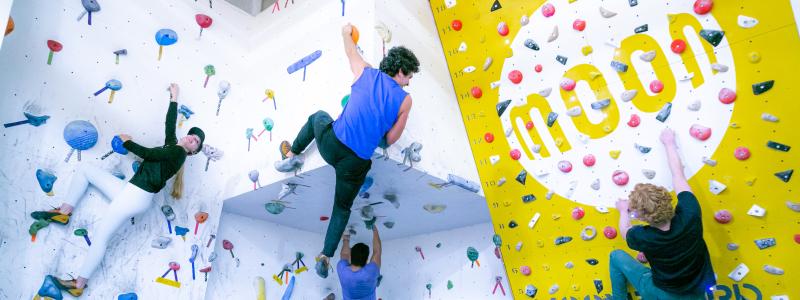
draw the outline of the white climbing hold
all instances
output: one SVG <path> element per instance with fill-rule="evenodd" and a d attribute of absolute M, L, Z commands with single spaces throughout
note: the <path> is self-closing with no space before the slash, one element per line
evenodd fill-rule
<path fill-rule="evenodd" d="M 610 18 L 616 16 L 617 14 L 618 13 L 614 12 L 608 10 L 603 7 L 599 7 L 599 10 L 602 17 L 606 18 Z"/>
<path fill-rule="evenodd" d="M 628 102 L 632 100 L 638 93 L 638 91 L 636 90 L 626 90 L 621 94 L 621 98 L 623 102 Z"/>
<path fill-rule="evenodd" d="M 513 130 L 514 129 L 510 127 L 506 129 L 505 132 L 504 131 L 506 137 L 510 137 L 511 133 L 512 135 Z"/>
<path fill-rule="evenodd" d="M 515 248 L 517 252 L 518 251 L 519 252 L 521 250 L 523 243 L 524 242 L 520 241 L 516 244 Z"/>
<path fill-rule="evenodd" d="M 786 295 L 772 295 L 771 297 L 770 295 L 770 300 L 789 300 L 789 297 Z"/>
<path fill-rule="evenodd" d="M 456 0 L 445 0 L 445 4 L 447 8 L 451 8 L 455 6 L 456 4 Z"/>
<path fill-rule="evenodd" d="M 467 44 L 464 42 L 462 42 L 459 47 L 458 50 L 460 52 L 466 52 L 467 50 Z"/>
<path fill-rule="evenodd" d="M 762 217 L 765 215 L 766 211 L 764 208 L 756 204 L 755 204 L 748 210 L 747 214 L 756 217 Z"/>
<path fill-rule="evenodd" d="M 643 169 L 642 172 L 644 176 L 648 179 L 652 179 L 655 177 L 656 173 L 656 171 L 655 170 L 647 169 Z"/>
<path fill-rule="evenodd" d="M 596 228 L 590 225 L 587 225 L 589 226 L 584 227 L 581 232 L 581 239 L 585 241 L 589 241 L 595 238 L 597 234 L 597 232 Z"/>
<path fill-rule="evenodd" d="M 609 38 L 611 39 L 605 41 L 604 44 L 605 44 L 616 49 L 619 49 L 620 47 L 619 43 L 613 38 Z"/>
<path fill-rule="evenodd" d="M 556 27 L 555 25 L 552 31 L 547 40 L 548 42 L 552 42 L 556 40 L 559 36 L 559 33 L 557 25 Z"/>
<path fill-rule="evenodd" d="M 490 161 L 491 164 L 494 165 L 498 163 L 500 159 L 500 156 L 498 155 L 493 155 L 489 157 Z"/>
<path fill-rule="evenodd" d="M 547 200 L 551 200 L 554 194 L 554 191 L 552 190 L 548 190 L 545 196 L 545 197 Z"/>
<path fill-rule="evenodd" d="M 694 73 L 692 72 L 693 73 L 688 73 L 680 75 L 678 79 L 680 81 L 686 81 L 690 80 L 694 77 Z"/>
<path fill-rule="evenodd" d="M 688 109 L 692 111 L 698 111 L 701 107 L 701 101 L 699 100 L 695 100 L 688 105 Z"/>
<path fill-rule="evenodd" d="M 570 269 L 572 269 L 574 266 L 573 262 L 569 261 L 566 263 L 565 264 L 565 268 Z"/>
<path fill-rule="evenodd" d="M 589 137 L 583 134 L 578 134 L 577 136 L 579 140 L 580 141 L 584 144 L 587 144 L 589 140 Z"/>
<path fill-rule="evenodd" d="M 550 295 L 557 293 L 559 289 L 559 285 L 557 284 L 553 284 L 549 289 L 549 294 L 552 294 Z"/>
<path fill-rule="evenodd" d="M 491 82 L 490 84 L 490 88 L 493 89 L 494 89 L 500 86 L 501 82 L 501 81 L 497 80 L 499 81 Z"/>
<path fill-rule="evenodd" d="M 463 72 L 467 73 L 471 73 L 477 69 L 473 66 L 468 66 L 463 69 Z"/>
<path fill-rule="evenodd" d="M 652 51 L 645 52 L 640 55 L 640 59 L 646 62 L 651 62 L 655 59 L 656 55 L 656 51 L 652 50 Z"/>
<path fill-rule="evenodd" d="M 745 28 L 747 29 L 755 27 L 759 22 L 758 20 L 752 17 L 741 15 L 739 15 L 737 19 L 737 23 L 741 28 Z"/>
<path fill-rule="evenodd" d="M 492 57 L 487 57 L 483 65 L 483 71 L 485 71 L 492 65 L 493 61 Z"/>
<path fill-rule="evenodd" d="M 570 116 L 571 117 L 576 117 L 580 115 L 582 111 L 580 106 L 575 106 L 567 110 L 566 115 Z"/>
<path fill-rule="evenodd" d="M 502 177 L 498 180 L 497 185 L 498 187 L 502 186 L 505 182 L 506 184 L 506 178 L 504 177 Z"/>
<path fill-rule="evenodd" d="M 545 176 L 549 175 L 549 172 L 544 169 L 540 169 L 534 173 L 537 178 L 541 178 Z"/>
<path fill-rule="evenodd" d="M 787 200 L 786 203 L 787 207 L 792 210 L 796 212 L 800 212 L 800 203 L 798 203 Z"/>
<path fill-rule="evenodd" d="M 784 274 L 784 270 L 780 268 L 774 266 L 768 265 L 764 265 L 763 268 L 764 271 L 770 274 L 777 275 L 782 275 Z"/>
<path fill-rule="evenodd" d="M 607 207 L 599 206 L 595 206 L 595 210 L 602 214 L 605 214 L 609 212 L 609 209 Z"/>
<path fill-rule="evenodd" d="M 599 179 L 595 179 L 591 184 L 591 188 L 595 190 L 599 190 L 600 188 L 600 181 Z"/>
<path fill-rule="evenodd" d="M 541 149 L 542 146 L 539 144 L 534 144 L 531 148 L 531 150 L 535 153 L 540 153 Z"/>
<path fill-rule="evenodd" d="M 529 19 L 527 15 L 523 15 L 520 20 L 520 22 L 521 26 L 525 26 L 529 23 Z"/>
<path fill-rule="evenodd" d="M 529 227 L 529 228 L 533 229 L 533 228 L 539 219 L 540 217 L 540 213 L 536 212 L 538 213 L 535 213 L 531 220 L 530 220 L 528 225 Z"/>
<path fill-rule="evenodd" d="M 761 118 L 762 120 L 770 122 L 777 122 L 779 121 L 778 117 L 768 113 L 762 113 Z"/>
<path fill-rule="evenodd" d="M 577 187 L 578 183 L 577 181 L 570 181 L 569 184 L 568 190 L 565 194 L 566 199 L 567 198 L 571 198 L 571 197 L 575 191 L 576 187 Z"/>
<path fill-rule="evenodd" d="M 702 160 L 703 163 L 709 166 L 713 167 L 717 165 L 717 161 L 715 160 L 713 160 L 707 157 L 703 157 Z"/>
<path fill-rule="evenodd" d="M 716 181 L 712 179 L 713 180 L 709 180 L 709 186 L 710 192 L 716 195 L 718 195 L 727 188 L 727 186 L 720 182 Z"/>
<path fill-rule="evenodd" d="M 737 282 L 741 281 L 748 273 L 749 269 L 744 263 L 740 263 L 732 272 L 728 274 L 728 277 L 732 279 Z"/>
<path fill-rule="evenodd" d="M 711 68 L 716 71 L 723 73 L 728 71 L 729 69 L 730 68 L 726 65 L 721 64 L 717 63 L 715 63 L 711 65 Z"/>
<path fill-rule="evenodd" d="M 539 95 L 546 98 L 547 97 L 551 94 L 553 88 L 549 87 L 538 92 Z"/>

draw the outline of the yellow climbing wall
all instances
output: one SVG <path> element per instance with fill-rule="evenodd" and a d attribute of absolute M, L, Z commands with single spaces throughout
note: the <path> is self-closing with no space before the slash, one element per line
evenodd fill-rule
<path fill-rule="evenodd" d="M 620 237 L 609 239 L 602 234 L 605 226 L 617 228 L 619 215 L 612 205 L 617 198 L 626 196 L 637 182 L 651 182 L 671 188 L 670 177 L 658 135 L 664 125 L 675 129 L 690 185 L 701 203 L 706 240 L 718 280 L 713 299 L 760 299 L 783 294 L 797 299 L 800 267 L 795 256 L 800 250 L 794 236 L 800 233 L 800 214 L 788 208 L 787 201 L 799 202 L 797 178 L 782 182 L 775 173 L 799 168 L 800 156 L 797 149 L 784 152 L 766 147 L 769 140 L 796 147 L 800 140 L 795 72 L 800 68 L 800 41 L 790 1 L 716 1 L 710 14 L 701 15 L 693 12 L 694 1 L 640 1 L 633 7 L 629 1 L 542 0 L 431 0 L 431 6 L 496 233 L 502 237 L 502 254 L 514 297 L 524 299 L 527 284 L 538 288 L 537 298 L 605 297 L 611 289 L 608 273 L 608 254 L 615 248 L 630 251 Z M 698 35 L 701 29 L 724 30 L 724 37 L 716 47 Z M 711 128 L 711 138 L 702 142 L 688 134 L 692 123 Z M 749 273 L 738 283 L 727 276 L 741 262 L 749 267 Z M 620 187 L 611 180 L 614 170 L 626 170 L 631 180 Z M 728 225 L 715 222 L 714 212 L 725 209 L 734 216 Z M 755 96 L 752 85 L 774 79 L 773 89 Z M 736 92 L 736 101 L 728 105 L 718 99 L 723 87 Z M 664 124 L 655 118 L 667 101 L 672 103 L 671 114 Z M 588 242 L 580 238 L 585 226 L 595 226 L 599 235 Z M 754 240 L 774 237 L 777 245 L 760 251 Z M 675 38 L 688 42 L 685 51 L 679 54 L 670 49 Z M 746 161 L 735 158 L 734 150 L 746 146 L 752 154 Z M 710 191 L 710 179 L 728 186 L 718 196 Z M 742 15 L 759 20 L 756 26 L 741 26 L 736 22 Z M 766 209 L 766 215 L 758 218 L 747 213 L 754 204 Z M 556 168 L 561 160 L 570 161 L 574 170 L 566 174 Z M 763 270 L 764 264 L 784 269 L 785 275 L 772 275 Z M 563 77 L 578 82 L 571 92 L 560 87 Z M 650 83 L 658 78 L 665 87 L 659 94 L 650 90 Z M 588 168 L 581 160 L 587 154 L 594 154 L 597 164 Z M 583 208 L 586 216 L 577 221 L 570 216 L 574 208 Z M 593 110 L 590 103 L 609 98 L 609 106 Z M 640 117 L 641 125 L 634 128 L 627 124 L 634 113 Z M 573 22 L 579 18 L 587 23 L 583 32 L 573 28 Z M 560 245 L 553 244 L 558 236 L 571 236 L 573 241 Z M 549 3 L 556 9 L 552 17 L 545 16 L 542 7 Z M 611 66 L 613 60 L 627 65 L 627 71 L 619 72 Z M 622 94 L 627 90 L 637 90 L 636 96 L 628 103 Z M 650 63 L 639 56 L 649 50 L 657 53 Z M 552 127 L 546 125 L 550 111 L 559 115 Z M 523 78 L 516 84 L 509 75 L 516 69 Z M 499 118 L 497 108 L 507 100 L 512 100 Z M 633 143 L 653 148 L 649 153 L 641 153 Z M 570 117 L 566 111 L 581 106 L 581 114 Z M 542 215 L 532 229 L 528 225 L 536 212 Z M 641 169 L 655 170 L 656 176 L 649 180 Z M 778 118 L 777 123 L 763 120 L 764 112 Z M 597 293 L 594 281 L 602 279 L 604 291 Z M 703 163 L 703 156 L 717 161 L 716 167 Z M 519 268 L 529 266 L 533 272 L 525 277 Z M 635 28 L 647 24 L 647 32 L 635 33 Z M 535 195 L 535 201 L 523 202 L 524 195 Z M 593 266 L 584 260 L 594 258 L 600 262 Z M 558 54 L 568 59 L 564 64 L 556 60 Z M 515 180 L 523 169 L 524 183 Z M 730 242 L 738 245 L 738 250 L 728 250 Z M 547 293 L 556 283 L 559 287 L 556 293 Z M 553 27 L 558 27 L 558 36 L 553 40 Z M 601 13 L 600 6 L 615 15 Z M 524 46 L 528 38 L 536 44 Z M 609 153 L 620 151 L 615 159 Z M 613 208 L 604 214 L 602 207 Z"/>

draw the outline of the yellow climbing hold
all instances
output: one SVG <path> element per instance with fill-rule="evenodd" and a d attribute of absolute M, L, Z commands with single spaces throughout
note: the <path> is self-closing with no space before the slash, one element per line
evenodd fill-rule
<path fill-rule="evenodd" d="M 560 214 L 553 214 L 552 217 L 553 220 L 558 220 L 560 218 Z"/>
<path fill-rule="evenodd" d="M 604 132 L 609 133 L 613 130 L 612 129 L 609 125 L 606 125 L 602 128 Z"/>
<path fill-rule="evenodd" d="M 755 182 L 756 181 L 756 177 L 752 176 L 750 177 L 748 177 L 745 181 L 745 182 L 748 186 L 752 186 Z"/>
<path fill-rule="evenodd" d="M 550 266 L 547 264 L 543 264 L 542 267 L 544 271 L 548 271 L 550 270 Z"/>
<path fill-rule="evenodd" d="M 591 71 L 593 72 L 589 72 L 590 79 L 594 80 L 595 79 L 603 75 L 601 74 L 603 73 L 597 72 Z"/>
<path fill-rule="evenodd" d="M 755 52 L 755 51 L 748 54 L 749 61 L 754 64 L 760 62 L 761 58 L 761 56 L 759 52 Z"/>
<path fill-rule="evenodd" d="M 609 152 L 609 154 L 613 159 L 617 159 L 619 156 L 621 152 L 620 150 L 613 150 Z"/>
<path fill-rule="evenodd" d="M 555 143 L 557 147 L 561 147 L 563 143 L 563 139 L 560 137 L 555 139 Z"/>
<path fill-rule="evenodd" d="M 505 51 L 505 55 L 507 58 L 511 58 L 513 56 L 513 52 L 511 48 L 509 47 L 508 49 L 507 47 Z"/>
<path fill-rule="evenodd" d="M 573 284 L 572 286 L 572 290 L 574 291 L 578 291 L 580 290 L 580 286 L 577 284 Z"/>
<path fill-rule="evenodd" d="M 542 248 L 544 247 L 544 242 L 541 240 L 537 240 L 537 247 Z"/>
<path fill-rule="evenodd" d="M 581 50 L 584 56 L 588 56 L 589 54 L 593 53 L 593 48 L 590 46 L 584 46 Z"/>
<path fill-rule="evenodd" d="M 668 19 L 670 24 L 673 24 L 677 19 L 677 15 L 675 14 L 667 14 Z"/>
<path fill-rule="evenodd" d="M 734 122 L 730 124 L 729 127 L 735 129 L 737 129 L 741 127 L 737 124 L 739 123 Z"/>

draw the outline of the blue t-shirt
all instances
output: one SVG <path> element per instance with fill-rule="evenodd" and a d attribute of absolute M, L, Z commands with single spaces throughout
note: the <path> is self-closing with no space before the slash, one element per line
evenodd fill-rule
<path fill-rule="evenodd" d="M 351 93 L 348 101 L 340 115 L 333 124 L 333 131 L 338 139 L 358 156 L 363 159 L 368 160 L 378 146 L 381 140 L 392 127 L 397 119 L 400 107 L 407 94 L 397 82 L 386 74 L 371 67 L 365 67 L 362 74 L 351 87 Z"/>
<path fill-rule="evenodd" d="M 342 290 L 343 300 L 376 300 L 376 290 L 379 273 L 379 268 L 374 262 L 370 262 L 362 268 L 355 272 L 350 269 L 350 262 L 341 259 L 337 265 L 337 270 Z"/>

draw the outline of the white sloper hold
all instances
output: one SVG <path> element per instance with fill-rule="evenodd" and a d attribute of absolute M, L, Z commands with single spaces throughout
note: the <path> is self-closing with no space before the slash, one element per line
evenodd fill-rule
<path fill-rule="evenodd" d="M 491 164 L 494 165 L 498 163 L 500 159 L 500 156 L 498 155 L 493 155 L 489 157 L 490 161 Z"/>
<path fill-rule="evenodd" d="M 656 173 L 656 171 L 655 170 L 647 169 L 643 169 L 642 172 L 644 176 L 648 179 L 652 179 L 655 177 Z"/>
<path fill-rule="evenodd" d="M 510 136 L 513 132 L 513 128 L 510 127 L 506 129 L 504 133 L 506 137 L 510 137 Z"/>
<path fill-rule="evenodd" d="M 765 215 L 766 211 L 764 208 L 756 204 L 755 204 L 748 210 L 747 214 L 751 216 L 758 217 L 762 217 Z"/>
<path fill-rule="evenodd" d="M 645 52 L 640 55 L 640 59 L 646 62 L 651 62 L 655 59 L 656 55 L 656 53 L 654 50 L 652 51 Z"/>
<path fill-rule="evenodd" d="M 600 181 L 599 179 L 595 179 L 591 184 L 591 188 L 595 190 L 599 190 L 600 188 Z"/>
<path fill-rule="evenodd" d="M 499 81 L 492 82 L 490 83 L 490 87 L 491 89 L 495 89 L 500 86 L 501 82 L 501 81 L 497 80 Z"/>
<path fill-rule="evenodd" d="M 518 250 L 518 252 L 521 251 L 521 250 L 523 243 L 524 242 L 520 241 L 516 244 L 515 248 L 517 252 Z"/>
<path fill-rule="evenodd" d="M 463 69 L 464 74 L 465 73 L 471 73 L 475 71 L 477 69 L 473 66 L 468 66 Z"/>
<path fill-rule="evenodd" d="M 455 1 L 457 0 L 445 0 L 445 4 L 447 8 L 451 8 L 455 6 L 457 2 Z"/>
<path fill-rule="evenodd" d="M 777 122 L 779 121 L 778 117 L 768 113 L 762 113 L 761 118 L 762 120 L 770 122 Z"/>
<path fill-rule="evenodd" d="M 487 57 L 483 65 L 483 71 L 489 70 L 487 69 L 492 65 L 493 61 L 492 57 Z"/>
<path fill-rule="evenodd" d="M 548 291 L 550 295 L 557 293 L 559 289 L 559 285 L 557 284 L 553 284 L 549 289 Z"/>
<path fill-rule="evenodd" d="M 541 216 L 539 212 L 535 213 L 531 220 L 530 220 L 528 225 L 530 229 L 533 229 L 535 225 Z"/>
<path fill-rule="evenodd" d="M 540 153 L 541 149 L 542 146 L 539 144 L 534 144 L 531 148 L 532 152 L 537 153 L 537 154 Z"/>
<path fill-rule="evenodd" d="M 638 91 L 636 90 L 626 90 L 621 94 L 621 98 L 623 102 L 628 102 L 632 100 L 638 93 Z"/>
<path fill-rule="evenodd" d="M 550 190 L 548 190 L 545 196 L 545 197 L 547 200 L 551 200 L 554 194 L 554 191 Z"/>
<path fill-rule="evenodd" d="M 571 198 L 578 184 L 578 182 L 576 181 L 572 181 L 570 182 L 569 183 L 569 187 L 565 195 L 566 198 Z"/>
<path fill-rule="evenodd" d="M 688 105 L 688 109 L 691 111 L 698 111 L 701 107 L 701 101 L 699 100 L 695 100 Z"/>
<path fill-rule="evenodd" d="M 603 7 L 599 7 L 599 11 L 602 17 L 607 18 L 611 18 L 617 15 L 617 13 L 608 10 Z"/>
<path fill-rule="evenodd" d="M 703 163 L 709 166 L 713 167 L 717 165 L 717 161 L 709 158 L 707 157 L 703 157 L 702 160 Z"/>
<path fill-rule="evenodd" d="M 580 106 L 575 106 L 567 110 L 566 115 L 570 116 L 571 117 L 576 117 L 582 114 L 582 110 Z"/>
<path fill-rule="evenodd" d="M 523 15 L 520 20 L 520 25 L 524 27 L 525 26 L 529 23 L 529 19 L 527 15 Z"/>
<path fill-rule="evenodd" d="M 583 134 L 578 134 L 577 136 L 579 140 L 580 141 L 584 144 L 587 144 L 589 141 L 589 137 Z"/>
<path fill-rule="evenodd" d="M 497 186 L 500 187 L 505 183 L 506 183 L 506 179 L 505 177 L 501 177 L 497 182 Z"/>
<path fill-rule="evenodd" d="M 741 28 L 745 28 L 747 29 L 755 27 L 759 22 L 758 20 L 752 17 L 741 15 L 739 15 L 737 19 L 737 23 Z"/>
<path fill-rule="evenodd" d="M 791 299 L 787 296 L 789 295 L 772 295 L 771 297 L 770 295 L 770 300 L 789 300 Z"/>
<path fill-rule="evenodd" d="M 763 268 L 764 271 L 770 274 L 777 275 L 782 275 L 784 274 L 784 270 L 780 268 L 774 266 L 768 265 L 764 265 Z"/>
<path fill-rule="evenodd" d="M 538 92 L 539 95 L 546 98 L 547 97 L 551 94 L 552 90 L 552 88 L 546 88 Z"/>
<path fill-rule="evenodd" d="M 800 203 L 798 203 L 791 201 L 787 200 L 786 203 L 787 207 L 792 210 L 796 212 L 800 212 Z"/>
<path fill-rule="evenodd" d="M 718 195 L 722 192 L 727 188 L 727 186 L 720 182 L 716 181 L 712 179 L 713 180 L 709 180 L 709 188 L 710 192 L 716 195 Z"/>
<path fill-rule="evenodd" d="M 741 281 L 748 273 L 749 269 L 744 263 L 740 263 L 732 272 L 728 274 L 728 277 L 737 282 Z"/>
<path fill-rule="evenodd" d="M 549 36 L 547 40 L 548 42 L 552 42 L 556 40 L 559 36 L 558 26 L 554 26 L 553 30 Z"/>
<path fill-rule="evenodd" d="M 459 46 L 458 51 L 462 52 L 466 52 L 467 50 L 467 44 L 464 42 L 462 42 Z"/>
<path fill-rule="evenodd" d="M 605 214 L 609 212 L 609 209 L 607 207 L 599 206 L 595 206 L 595 210 L 602 214 Z"/>
<path fill-rule="evenodd" d="M 723 73 L 727 72 L 729 69 L 730 68 L 726 65 L 721 64 L 717 63 L 715 63 L 711 65 L 712 70 L 714 70 Z"/>

